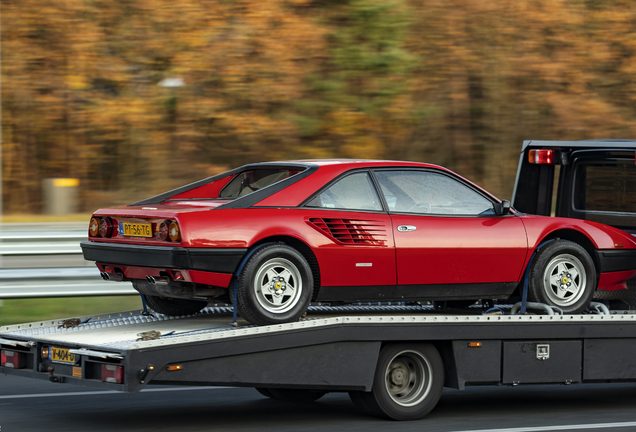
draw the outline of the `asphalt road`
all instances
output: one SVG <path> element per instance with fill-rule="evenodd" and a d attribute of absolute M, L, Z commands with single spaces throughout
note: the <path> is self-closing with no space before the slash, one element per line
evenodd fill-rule
<path fill-rule="evenodd" d="M 412 422 L 396 422 L 368 417 L 358 412 L 345 393 L 328 394 L 317 402 L 305 404 L 288 403 L 267 399 L 251 388 L 151 388 L 139 394 L 124 394 L 0 375 L 0 432 L 31 431 L 48 432 L 65 431 L 212 431 L 279 431 L 283 430 L 306 431 L 340 430 L 369 432 L 392 430 L 437 432 L 466 431 L 513 432 L 550 431 L 636 431 L 636 384 L 597 384 L 593 385 L 504 387 L 473 387 L 464 391 L 446 390 L 436 409 L 423 420 Z"/>

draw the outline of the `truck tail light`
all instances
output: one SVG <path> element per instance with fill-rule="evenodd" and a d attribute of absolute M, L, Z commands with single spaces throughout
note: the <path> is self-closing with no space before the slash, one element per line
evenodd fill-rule
<path fill-rule="evenodd" d="M 0 366 L 17 369 L 21 369 L 25 367 L 25 357 L 23 353 L 13 351 L 5 350 L 0 351 Z"/>
<path fill-rule="evenodd" d="M 541 149 L 537 150 L 530 150 L 528 155 L 530 164 L 556 164 L 556 154 L 555 150 L 551 149 Z"/>
<path fill-rule="evenodd" d="M 123 383 L 124 378 L 123 371 L 123 366 L 114 365 L 102 364 L 101 369 L 101 374 L 102 382 L 106 382 L 119 384 Z"/>

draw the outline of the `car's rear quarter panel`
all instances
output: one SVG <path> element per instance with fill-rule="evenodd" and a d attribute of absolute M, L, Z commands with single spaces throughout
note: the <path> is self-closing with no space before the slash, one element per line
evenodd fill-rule
<path fill-rule="evenodd" d="M 253 209 L 233 209 L 181 214 L 178 218 L 182 231 L 182 245 L 187 247 L 218 248 L 251 247 L 258 243 L 276 238 L 289 237 L 301 241 L 310 247 L 318 262 L 320 268 L 321 286 L 361 286 L 392 285 L 396 284 L 395 251 L 390 217 L 382 213 L 369 214 L 354 212 L 305 209 L 289 209 L 255 208 Z M 356 220 L 364 219 L 377 221 L 385 227 L 384 241 L 376 244 L 339 244 L 310 223 L 311 218 L 334 218 Z"/>

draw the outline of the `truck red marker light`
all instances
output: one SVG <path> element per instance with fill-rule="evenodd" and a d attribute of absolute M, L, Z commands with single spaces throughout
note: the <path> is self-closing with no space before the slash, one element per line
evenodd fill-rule
<path fill-rule="evenodd" d="M 538 150 L 529 150 L 529 162 L 532 164 L 555 164 L 555 150 L 549 149 L 542 149 Z"/>

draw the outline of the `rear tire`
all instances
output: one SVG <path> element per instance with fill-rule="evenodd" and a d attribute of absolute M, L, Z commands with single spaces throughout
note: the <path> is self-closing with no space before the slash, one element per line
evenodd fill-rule
<path fill-rule="evenodd" d="M 172 298 L 167 298 L 155 296 L 145 295 L 146 302 L 149 307 L 155 311 L 162 314 L 172 316 L 177 316 L 194 314 L 200 311 L 207 306 L 208 302 L 204 301 L 193 300 Z"/>
<path fill-rule="evenodd" d="M 530 301 L 542 303 L 558 307 L 565 313 L 576 314 L 585 310 L 591 302 L 598 284 L 596 269 L 588 252 L 580 245 L 572 241 L 558 239 L 547 244 L 536 253 L 531 267 L 529 276 L 528 297 Z"/>
<path fill-rule="evenodd" d="M 277 324 L 297 321 L 305 312 L 311 299 L 313 291 L 313 276 L 307 260 L 296 249 L 284 244 L 273 244 L 259 248 L 249 259 L 237 280 L 238 311 L 241 317 L 253 324 L 260 325 Z"/>
<path fill-rule="evenodd" d="M 436 348 L 429 344 L 397 344 L 385 346 L 381 351 L 379 356 L 371 392 L 350 392 L 350 396 L 353 402 L 363 410 L 377 416 L 386 417 L 397 420 L 417 420 L 428 414 L 435 406 L 441 397 L 444 381 L 444 366 L 440 355 Z"/>

